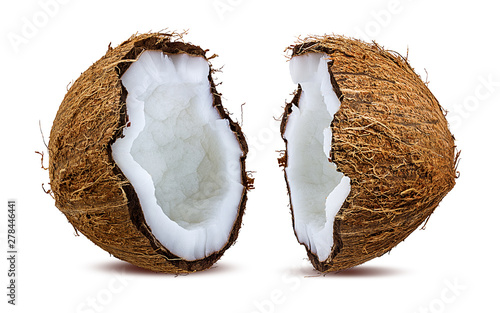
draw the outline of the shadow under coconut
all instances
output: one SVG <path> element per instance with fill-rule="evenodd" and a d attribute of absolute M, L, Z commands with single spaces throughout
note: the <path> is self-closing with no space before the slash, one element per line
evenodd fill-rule
<path fill-rule="evenodd" d="M 392 276 L 403 275 L 408 273 L 408 271 L 400 268 L 392 268 L 379 266 L 365 265 L 361 265 L 355 267 L 343 270 L 336 272 L 322 273 L 312 268 L 303 268 L 299 270 L 300 274 L 306 277 L 326 277 L 337 278 L 341 277 L 352 278 L 361 277 L 365 278 L 370 277 L 385 277 Z"/>
<path fill-rule="evenodd" d="M 233 272 L 236 269 L 232 266 L 227 264 L 216 264 L 212 267 L 206 270 L 198 272 L 190 273 L 186 274 L 186 273 L 177 274 L 173 273 L 164 273 L 154 272 L 134 265 L 123 261 L 117 260 L 110 260 L 110 261 L 99 263 L 92 265 L 93 269 L 104 272 L 116 272 L 133 275 L 150 276 L 154 276 L 167 275 L 171 276 L 206 275 L 215 274 L 219 275 L 223 273 Z"/>
<path fill-rule="evenodd" d="M 328 273 L 324 277 L 382 277 L 402 275 L 409 272 L 405 270 L 400 268 L 393 268 L 378 266 L 365 265 L 359 266 L 336 272 Z"/>

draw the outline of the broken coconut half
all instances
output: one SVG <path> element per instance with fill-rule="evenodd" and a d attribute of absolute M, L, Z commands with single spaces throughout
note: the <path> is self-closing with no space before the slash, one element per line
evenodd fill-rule
<path fill-rule="evenodd" d="M 134 36 L 114 49 L 109 48 L 105 56 L 94 64 L 71 86 L 60 107 L 52 127 L 49 144 L 51 188 L 58 208 L 63 212 L 73 226 L 96 244 L 116 257 L 141 267 L 155 271 L 177 273 L 204 270 L 213 265 L 236 239 L 241 223 L 250 181 L 245 172 L 247 145 L 239 125 L 232 121 L 223 107 L 211 76 L 212 68 L 202 48 L 181 41 L 176 34 L 153 33 Z"/>
<path fill-rule="evenodd" d="M 370 44 L 340 36 L 310 37 L 291 46 L 290 69 L 292 80 L 299 85 L 293 100 L 286 106 L 281 126 L 281 133 L 287 148 L 279 163 L 284 167 L 292 214 L 293 227 L 298 241 L 304 246 L 315 269 L 324 272 L 337 271 L 355 266 L 386 253 L 404 239 L 428 218 L 443 198 L 454 187 L 456 175 L 456 160 L 454 138 L 449 131 L 443 110 L 426 85 L 402 57 L 385 50 L 376 44 Z"/>

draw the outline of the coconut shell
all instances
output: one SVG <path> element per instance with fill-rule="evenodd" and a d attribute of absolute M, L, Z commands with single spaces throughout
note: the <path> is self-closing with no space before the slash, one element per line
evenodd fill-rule
<path fill-rule="evenodd" d="M 334 35 L 319 37 L 310 37 L 291 46 L 292 57 L 309 53 L 325 53 L 329 57 L 328 68 L 332 86 L 341 103 L 340 107 L 331 124 L 332 142 L 330 157 L 340 171 L 351 178 L 351 191 L 335 218 L 333 236 L 335 242 L 330 255 L 323 263 L 306 247 L 309 258 L 316 269 L 322 272 L 336 271 L 352 267 L 384 254 L 397 245 L 429 218 L 445 195 L 452 189 L 455 183 L 457 158 L 454 138 L 449 130 L 443 109 L 425 84 L 404 58 L 397 53 L 385 50 L 376 43 L 366 43 L 359 40 Z M 287 104 L 281 126 L 281 133 L 284 138 L 288 118 L 293 106 L 299 106 L 301 91 L 300 85 L 292 101 Z M 286 152 L 278 162 L 286 168 L 288 156 Z"/>
<path fill-rule="evenodd" d="M 180 35 L 163 33 L 150 33 L 139 35 L 135 35 L 115 48 L 109 47 L 105 55 L 81 75 L 70 88 L 60 106 L 53 124 L 48 145 L 50 158 L 49 165 L 50 184 L 57 208 L 64 214 L 77 231 L 83 234 L 98 246 L 118 258 L 143 268 L 158 272 L 183 273 L 207 269 L 219 259 L 227 248 L 233 244 L 237 237 L 247 199 L 246 194 L 251 182 L 245 171 L 245 160 L 248 149 L 239 125 L 232 121 L 222 106 L 220 96 L 217 92 L 211 74 L 208 76 L 213 96 L 213 104 L 222 119 L 228 119 L 230 127 L 240 144 L 243 153 L 240 160 L 242 171 L 241 177 L 244 190 L 240 202 L 237 217 L 228 240 L 222 249 L 201 260 L 193 261 L 186 261 L 173 254 L 155 238 L 146 222 L 136 193 L 133 187 L 114 161 L 111 152 L 111 144 L 121 136 L 127 120 L 126 102 L 127 93 L 121 82 L 120 77 L 144 50 L 158 50 L 171 54 L 185 53 L 190 55 L 203 57 L 207 60 L 206 51 L 197 46 L 182 42 Z"/>

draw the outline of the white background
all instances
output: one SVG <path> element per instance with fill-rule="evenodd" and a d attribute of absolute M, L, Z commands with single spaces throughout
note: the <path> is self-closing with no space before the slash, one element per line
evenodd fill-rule
<path fill-rule="evenodd" d="M 0 301 L 3 312 L 261 312 L 499 312 L 498 224 L 500 213 L 498 201 L 498 125 L 500 90 L 498 12 L 492 1 L 369 0 L 359 1 L 283 1 L 245 0 L 167 1 L 26 0 L 4 2 L 1 9 L 0 62 L 2 156 L 0 189 L 1 223 Z M 52 198 L 43 192 L 42 184 L 48 187 L 48 172 L 41 169 L 39 151 L 45 151 L 38 121 L 47 141 L 53 119 L 69 84 L 104 54 L 110 41 L 114 47 L 136 32 L 190 29 L 185 39 L 221 56 L 212 62 L 215 67 L 225 67 L 217 75 L 226 108 L 241 122 L 240 104 L 245 103 L 243 127 L 252 151 L 247 169 L 255 171 L 256 189 L 250 193 L 243 225 L 237 242 L 212 269 L 201 273 L 180 276 L 150 273 L 115 259 L 82 236 L 76 237 L 74 229 L 57 209 Z M 429 220 L 425 230 L 418 230 L 389 253 L 356 268 L 336 274 L 321 275 L 313 270 L 293 233 L 282 171 L 277 165 L 278 150 L 284 149 L 276 121 L 295 87 L 290 80 L 284 51 L 299 35 L 322 34 L 333 32 L 376 42 L 405 56 L 408 48 L 410 62 L 445 108 L 458 146 L 462 152 L 457 183 Z M 8 199 L 18 199 L 18 306 L 7 305 L 6 206 Z"/>

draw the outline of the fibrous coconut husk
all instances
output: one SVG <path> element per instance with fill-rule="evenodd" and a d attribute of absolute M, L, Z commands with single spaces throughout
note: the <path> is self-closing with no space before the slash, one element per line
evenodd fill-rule
<path fill-rule="evenodd" d="M 212 86 L 213 104 L 222 118 L 228 120 L 231 129 L 239 141 L 243 154 L 240 160 L 242 171 L 242 183 L 245 188 L 241 198 L 238 214 L 228 241 L 221 250 L 201 260 L 195 261 L 185 261 L 168 251 L 153 235 L 144 218 L 137 195 L 133 187 L 115 163 L 111 154 L 111 144 L 120 137 L 127 121 L 126 104 L 127 93 L 121 82 L 120 77 L 144 50 L 158 50 L 171 54 L 184 53 L 195 56 L 201 56 L 208 60 L 205 51 L 199 47 L 182 41 L 182 36 L 174 33 L 149 33 L 139 35 L 135 35 L 115 48 L 109 47 L 105 55 L 81 75 L 70 88 L 60 106 L 52 127 L 49 144 L 49 171 L 51 188 L 56 201 L 56 205 L 74 227 L 97 245 L 116 257 L 143 268 L 158 272 L 181 273 L 203 270 L 214 264 L 237 238 L 247 198 L 246 193 L 252 182 L 245 173 L 245 160 L 248 149 L 239 125 L 232 121 L 222 106 L 220 96 L 217 92 L 211 74 L 208 78 Z"/>
<path fill-rule="evenodd" d="M 443 109 L 425 84 L 404 58 L 397 53 L 385 50 L 376 43 L 366 43 L 359 40 L 334 35 L 332 36 L 309 37 L 288 48 L 293 57 L 309 53 L 326 53 L 329 59 L 328 68 L 333 89 L 342 103 L 331 124 L 332 134 L 331 160 L 336 164 L 339 171 L 351 178 L 351 192 L 334 220 L 334 244 L 330 256 L 323 262 L 305 246 L 314 268 L 322 272 L 336 271 L 352 267 L 384 254 L 393 248 L 428 219 L 443 198 L 455 185 L 457 158 L 454 139 L 449 130 Z M 301 92 L 300 85 L 291 103 L 287 104 L 281 126 L 282 137 L 285 132 L 287 122 L 293 106 L 298 106 Z M 288 157 L 286 153 L 278 162 L 286 167 Z"/>

